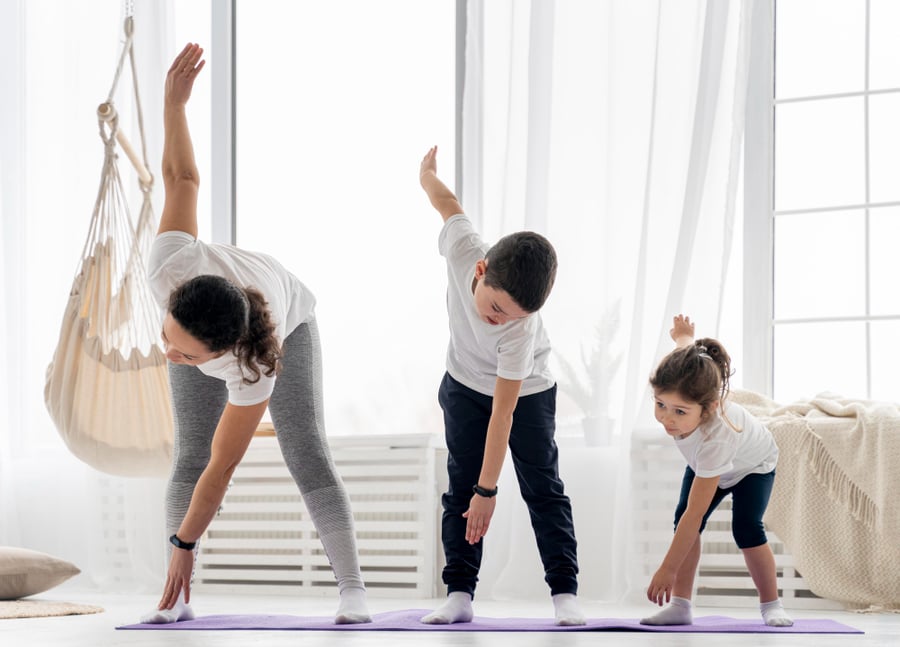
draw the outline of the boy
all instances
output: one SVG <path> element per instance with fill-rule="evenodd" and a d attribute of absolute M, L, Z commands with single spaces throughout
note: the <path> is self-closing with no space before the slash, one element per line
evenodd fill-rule
<path fill-rule="evenodd" d="M 443 413 L 448 456 L 449 489 L 443 496 L 442 538 L 446 560 L 442 578 L 448 589 L 447 601 L 420 621 L 429 624 L 468 622 L 473 618 L 472 602 L 482 555 L 483 542 L 494 511 L 499 477 L 508 445 L 523 498 L 528 508 L 559 625 L 580 625 L 586 622 L 577 602 L 577 555 L 571 507 L 558 473 L 558 451 L 554 440 L 556 385 L 547 365 L 551 348 L 538 311 L 550 293 L 558 266 L 554 249 L 544 237 L 528 231 L 507 235 L 489 250 L 475 231 L 454 194 L 436 177 L 436 147 L 432 147 L 421 161 L 420 184 L 445 222 L 439 238 L 440 253 L 447 259 L 450 333 L 446 372 L 438 394 Z"/>

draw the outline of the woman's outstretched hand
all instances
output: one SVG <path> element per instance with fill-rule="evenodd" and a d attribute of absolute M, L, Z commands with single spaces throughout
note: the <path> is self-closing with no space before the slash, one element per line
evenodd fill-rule
<path fill-rule="evenodd" d="M 170 563 L 163 595 L 158 605 L 158 610 L 165 610 L 172 609 L 178 600 L 179 596 L 183 591 L 185 604 L 190 604 L 190 596 L 191 578 L 194 566 L 194 555 L 192 550 L 176 548 L 172 552 Z"/>
<path fill-rule="evenodd" d="M 165 88 L 165 100 L 167 104 L 176 105 L 185 105 L 190 97 L 194 81 L 198 74 L 205 64 L 205 60 L 201 60 L 204 50 L 197 44 L 189 42 L 174 60 L 167 74 Z"/>

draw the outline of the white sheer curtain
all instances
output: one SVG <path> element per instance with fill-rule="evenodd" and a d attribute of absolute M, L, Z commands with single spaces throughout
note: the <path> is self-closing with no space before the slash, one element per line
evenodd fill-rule
<path fill-rule="evenodd" d="M 21 328 L 22 323 L 16 308 L 16 268 L 10 260 L 17 258 L 19 231 L 15 221 L 7 215 L 17 211 L 20 197 L 19 167 L 16 153 L 20 146 L 19 135 L 20 113 L 11 109 L 18 104 L 8 100 L 0 103 L 0 303 L 5 304 L 0 313 L 0 338 L 6 342 L 0 345 L 0 447 L 0 545 L 19 544 L 18 528 L 11 521 L 17 517 L 12 470 L 13 435 L 11 431 L 19 423 L 20 415 L 9 405 L 16 401 L 14 361 L 19 360 L 17 353 L 18 345 L 10 342 Z M 20 41 L 18 23 L 10 7 L 6 7 L 0 15 L 0 62 L 0 85 L 5 88 L 19 88 L 21 82 L 20 63 Z"/>
<path fill-rule="evenodd" d="M 106 476 L 79 462 L 68 452 L 52 425 L 43 403 L 44 372 L 56 347 L 62 313 L 87 233 L 100 176 L 103 148 L 98 135 L 95 108 L 106 99 L 120 53 L 126 4 L 134 9 L 140 89 L 152 172 L 157 173 L 162 139 L 162 84 L 173 51 L 173 3 L 153 0 L 92 0 L 73 3 L 62 0 L 0 3 L 0 79 L 6 89 L 0 111 L 0 298 L 4 305 L 0 319 L 0 411 L 0 544 L 21 546 L 50 553 L 76 563 L 83 573 L 70 582 L 71 586 L 137 589 L 157 588 L 164 574 L 163 479 L 129 479 Z M 141 146 L 132 104 L 130 71 L 124 71 L 115 100 L 127 135 L 136 148 Z M 120 155 L 120 170 L 133 193 L 132 215 L 136 218 L 140 203 L 137 182 L 125 155 Z M 160 185 L 153 199 L 158 214 L 163 202 Z"/>
<path fill-rule="evenodd" d="M 703 335 L 718 336 L 730 299 L 740 300 L 725 290 L 732 251 L 747 72 L 750 1 L 686 0 L 677 3 L 658 0 L 534 0 L 530 2 L 470 0 L 469 7 L 463 147 L 463 204 L 491 241 L 515 229 L 536 229 L 554 241 L 561 261 L 557 283 L 543 313 L 558 359 L 560 469 L 573 503 L 581 569 L 581 596 L 612 601 L 645 584 L 632 579 L 630 451 L 634 434 L 655 432 L 646 381 L 653 366 L 670 346 L 668 331 L 674 313 L 690 313 Z M 512 494 L 501 499 L 487 546 L 481 589 L 497 597 L 539 597 L 547 594 L 523 504 Z M 596 443 L 585 442 L 579 422 L 592 413 L 579 408 L 565 364 L 571 365 L 593 400 L 607 403 L 598 413 L 613 421 L 613 432 Z M 512 470 L 506 467 L 500 489 L 515 492 Z M 583 361 L 596 348 L 600 350 L 590 368 Z"/>

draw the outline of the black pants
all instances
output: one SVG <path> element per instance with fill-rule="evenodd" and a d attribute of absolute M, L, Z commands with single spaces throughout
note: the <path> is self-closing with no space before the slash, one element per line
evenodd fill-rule
<path fill-rule="evenodd" d="M 546 391 L 519 398 L 514 414 L 509 446 L 521 494 L 528 508 L 547 582 L 552 594 L 577 592 L 577 548 L 570 502 L 558 473 L 558 450 L 554 439 L 555 427 L 556 385 Z M 449 489 L 443 496 L 442 538 L 446 561 L 442 579 L 450 592 L 465 591 L 473 596 L 482 559 L 484 539 L 471 546 L 465 539 L 466 519 L 461 515 L 467 510 L 482 467 L 488 424 L 492 410 L 492 398 L 468 388 L 445 373 L 439 392 L 439 401 L 444 413 L 446 443 L 449 451 L 448 460 Z M 509 496 L 508 492 L 500 492 L 498 496 Z"/>
<path fill-rule="evenodd" d="M 699 531 L 702 533 L 711 514 L 728 494 L 733 495 L 732 516 L 732 534 L 739 549 L 753 548 L 768 543 L 763 519 L 774 483 L 775 469 L 770 472 L 763 474 L 752 473 L 747 475 L 734 485 L 728 488 L 718 488 L 703 518 Z M 691 467 L 686 467 L 682 482 L 680 499 L 675 512 L 674 528 L 676 528 L 687 507 L 688 499 L 695 475 Z"/>

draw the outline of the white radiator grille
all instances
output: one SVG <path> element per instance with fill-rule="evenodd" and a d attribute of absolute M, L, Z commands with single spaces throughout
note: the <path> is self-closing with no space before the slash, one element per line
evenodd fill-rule
<path fill-rule="evenodd" d="M 678 500 L 684 467 L 683 457 L 670 442 L 660 442 L 657 435 L 635 434 L 632 453 L 632 476 L 636 507 L 635 528 L 638 554 L 642 556 L 641 573 L 648 582 L 664 557 L 672 539 L 674 510 Z M 727 497 L 709 519 L 702 536 L 702 554 L 695 584 L 695 602 L 702 606 L 758 606 L 757 592 L 747 570 L 742 554 L 735 544 L 731 532 L 731 498 Z M 820 598 L 810 591 L 804 580 L 794 567 L 793 558 L 779 538 L 767 529 L 769 542 L 775 556 L 779 593 L 786 607 L 798 609 L 843 609 L 839 603 Z"/>
<path fill-rule="evenodd" d="M 220 512 L 201 541 L 201 553 L 194 582 L 197 590 L 242 591 L 315 595 L 335 593 L 336 585 L 333 573 L 298 490 L 288 472 L 274 436 L 256 436 L 236 472 Z M 434 597 L 436 588 L 439 499 L 435 477 L 434 449 L 428 436 L 333 437 L 329 439 L 334 461 L 348 491 L 355 522 L 362 575 L 370 595 L 397 595 L 426 598 Z"/>

